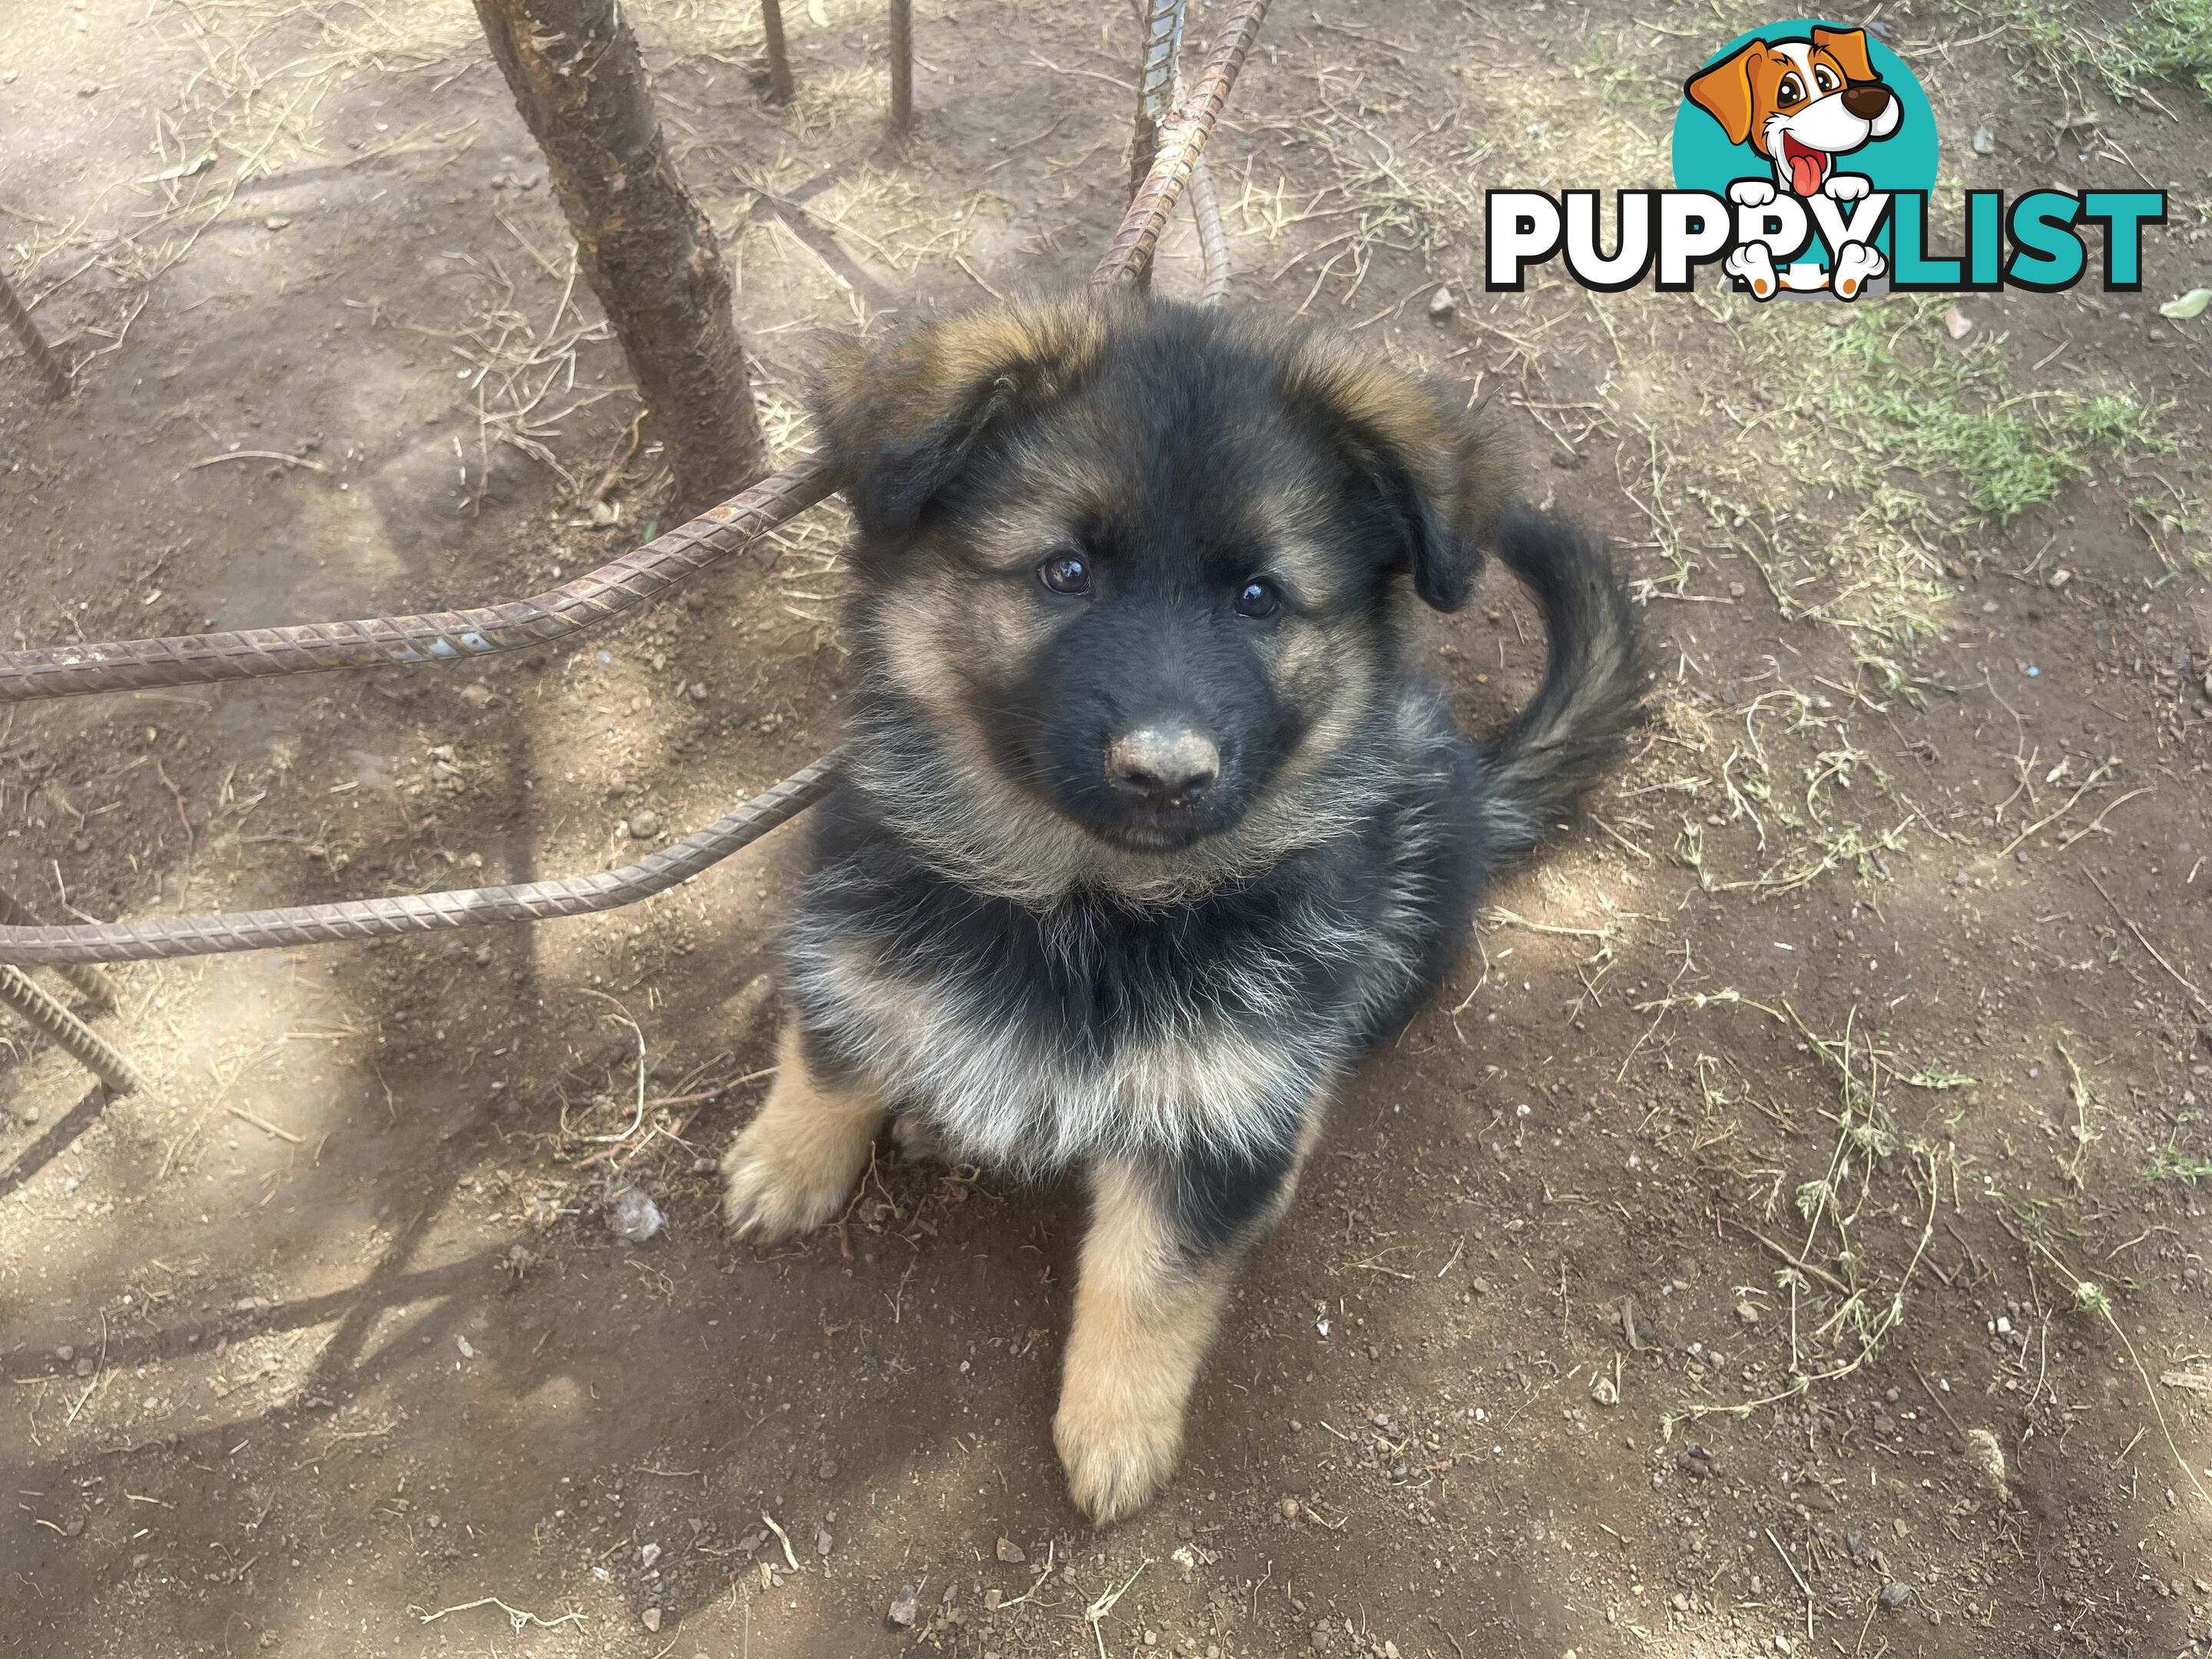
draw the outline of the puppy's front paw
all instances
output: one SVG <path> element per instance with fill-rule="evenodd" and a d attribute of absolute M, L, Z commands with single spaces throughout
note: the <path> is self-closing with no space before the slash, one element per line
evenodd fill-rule
<path fill-rule="evenodd" d="M 861 1163 L 851 1156 L 840 1157 L 818 1140 L 802 1145 L 793 1137 L 779 1134 L 765 1112 L 740 1135 L 722 1160 L 725 1218 L 732 1231 L 767 1243 L 800 1236 L 835 1217 L 860 1176 Z M 865 1158 L 866 1141 L 860 1142 L 860 1158 Z"/>
<path fill-rule="evenodd" d="M 1079 1398 L 1079 1390 L 1064 1395 L 1054 1425 L 1054 1439 L 1073 1502 L 1096 1523 L 1103 1527 L 1143 1510 L 1172 1475 L 1179 1459 L 1182 1428 L 1180 1411 L 1139 1412 L 1128 1399 Z"/>
<path fill-rule="evenodd" d="M 1780 289 L 1769 249 L 1765 243 L 1754 241 L 1740 245 L 1723 258 L 1723 267 L 1725 273 L 1746 282 L 1756 299 L 1763 301 L 1771 297 Z"/>
<path fill-rule="evenodd" d="M 1777 191 L 1773 184 L 1764 179 L 1744 179 L 1733 181 L 1729 187 L 1728 193 L 1729 199 L 1739 205 L 1755 208 L 1769 204 L 1776 199 Z"/>
<path fill-rule="evenodd" d="M 1858 297 L 1872 277 L 1881 276 L 1887 268 L 1886 261 L 1879 251 L 1866 243 L 1846 243 L 1838 255 L 1832 277 L 1833 292 L 1846 301 Z"/>
<path fill-rule="evenodd" d="M 1864 198 L 1872 188 L 1869 177 L 1838 172 L 1832 175 L 1822 188 L 1823 193 L 1840 203 L 1854 202 Z"/>

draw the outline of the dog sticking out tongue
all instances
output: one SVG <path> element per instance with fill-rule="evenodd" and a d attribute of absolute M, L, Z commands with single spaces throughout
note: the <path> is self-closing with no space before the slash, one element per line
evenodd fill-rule
<path fill-rule="evenodd" d="M 1809 198 L 1820 191 L 1832 160 L 1827 154 L 1801 143 L 1793 136 L 1784 133 L 1782 137 L 1783 155 L 1790 172 L 1791 190 L 1800 197 Z"/>

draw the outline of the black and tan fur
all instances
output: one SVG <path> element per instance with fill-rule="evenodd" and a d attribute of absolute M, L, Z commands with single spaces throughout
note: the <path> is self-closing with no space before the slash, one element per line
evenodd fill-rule
<path fill-rule="evenodd" d="M 823 380 L 820 423 L 859 525 L 848 628 L 857 666 L 842 781 L 814 817 L 812 859 L 784 940 L 793 1017 L 771 1099 L 726 1159 L 731 1224 L 757 1237 L 787 1237 L 829 1219 L 844 1201 L 887 1111 L 912 1115 L 957 1157 L 1030 1176 L 1080 1170 L 1092 1190 L 1055 1437 L 1076 1502 L 1102 1522 L 1140 1508 L 1174 1468 L 1188 1401 L 1240 1259 L 1283 1209 L 1329 1103 L 1364 1053 L 1401 1025 L 1459 958 L 1482 881 L 1554 830 L 1614 754 L 1639 701 L 1633 619 L 1609 560 L 1594 538 L 1513 503 L 1501 450 L 1428 387 L 1335 337 L 1218 311 L 1085 295 L 1014 303 L 847 349 Z M 1463 604 L 1491 548 L 1538 598 L 1551 635 L 1549 666 L 1537 696 L 1501 734 L 1471 743 L 1406 659 L 1405 590 L 1442 611 Z"/>

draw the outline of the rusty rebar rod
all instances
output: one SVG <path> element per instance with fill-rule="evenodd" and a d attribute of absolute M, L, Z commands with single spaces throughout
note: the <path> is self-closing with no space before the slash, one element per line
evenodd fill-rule
<path fill-rule="evenodd" d="M 97 967 L 86 963 L 73 963 L 59 966 L 61 975 L 93 1006 L 103 1009 L 113 1008 L 116 1000 L 112 982 Z M 37 914 L 4 889 L 0 889 L 0 925 L 13 927 L 36 927 L 41 925 Z"/>
<path fill-rule="evenodd" d="M 1201 156 L 1194 165 L 1188 190 L 1200 246 L 1203 272 L 1202 305 L 1213 306 L 1225 301 L 1232 276 L 1225 230 L 1218 200 L 1207 164 Z"/>
<path fill-rule="evenodd" d="M 1145 40 L 1129 161 L 1129 191 L 1133 200 L 1150 173 L 1158 152 L 1161 130 L 1175 107 L 1188 0 L 1146 0 L 1144 6 Z"/>
<path fill-rule="evenodd" d="M 835 750 L 705 828 L 635 862 L 594 875 L 500 886 L 218 915 L 64 927 L 0 927 L 0 963 L 29 966 L 165 959 L 336 942 L 507 922 L 537 921 L 608 910 L 660 893 L 729 856 L 811 805 L 829 789 L 840 755 Z"/>
<path fill-rule="evenodd" d="M 889 38 L 890 89 L 890 118 L 893 127 L 902 133 L 910 128 L 912 118 L 912 27 L 911 0 L 889 0 Z"/>
<path fill-rule="evenodd" d="M 64 927 L 0 927 L 0 963 L 49 964 L 157 959 L 381 937 L 504 921 L 532 921 L 617 908 L 659 892 L 738 850 L 805 810 L 830 787 L 839 755 L 834 750 L 714 824 L 646 859 L 594 878 L 200 917 Z M 1242 0 L 1217 41 L 1194 95 L 1183 107 L 1144 187 L 1094 274 L 1095 283 L 1121 281 L 1152 249 L 1251 47 L 1267 0 Z M 823 470 L 811 457 L 693 522 L 704 525 L 772 489 L 805 495 L 769 522 L 780 522 L 829 492 Z M 628 557 L 637 562 L 671 539 L 664 537 Z M 623 566 L 620 560 L 593 576 Z"/>
<path fill-rule="evenodd" d="M 0 271 L 0 313 L 45 382 L 50 395 L 56 398 L 66 398 L 70 389 L 70 377 L 53 353 L 3 271 Z"/>
<path fill-rule="evenodd" d="M 1218 36 L 1190 96 L 1168 122 L 1161 133 L 1161 148 L 1119 229 L 1094 271 L 1093 284 L 1109 286 L 1125 282 L 1139 282 L 1149 270 L 1154 249 L 1257 36 L 1267 0 L 1240 0 Z"/>
<path fill-rule="evenodd" d="M 0 704 L 65 696 L 267 677 L 342 668 L 412 664 L 450 665 L 562 638 L 669 592 L 830 495 L 832 487 L 823 465 L 809 456 L 642 546 L 562 586 L 520 600 L 456 611 L 128 641 L 104 642 L 0 653 Z"/>
<path fill-rule="evenodd" d="M 761 0 L 765 54 L 769 72 L 769 100 L 777 104 L 787 103 L 793 95 L 794 87 L 782 18 L 781 0 Z"/>
<path fill-rule="evenodd" d="M 16 967 L 0 963 L 0 1000 L 83 1065 L 115 1094 L 129 1094 L 141 1086 L 137 1071 L 130 1060 L 52 997 Z"/>

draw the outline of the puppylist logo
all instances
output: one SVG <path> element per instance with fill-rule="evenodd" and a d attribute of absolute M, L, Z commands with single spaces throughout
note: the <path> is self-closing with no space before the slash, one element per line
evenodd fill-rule
<path fill-rule="evenodd" d="M 1528 268 L 1560 257 L 1572 278 L 1594 291 L 1619 292 L 1652 276 L 1660 291 L 1690 291 L 1698 267 L 1717 264 L 1735 290 L 1764 302 L 1784 293 L 1851 300 L 1876 292 L 2065 291 L 2087 274 L 2092 242 L 2100 245 L 2102 287 L 2128 293 L 2140 289 L 2142 231 L 2166 220 L 2164 191 L 2034 189 L 2008 200 L 2000 190 L 1966 191 L 1962 223 L 1949 228 L 1956 256 L 1932 248 L 1929 201 L 1937 177 L 1938 139 L 1929 100 L 1910 70 L 1887 43 L 1863 30 L 1794 19 L 1740 35 L 1687 77 L 1672 136 L 1673 190 L 1616 190 L 1615 247 L 1601 247 L 1598 190 L 1494 190 L 1486 193 L 1486 287 L 1519 292 Z"/>

